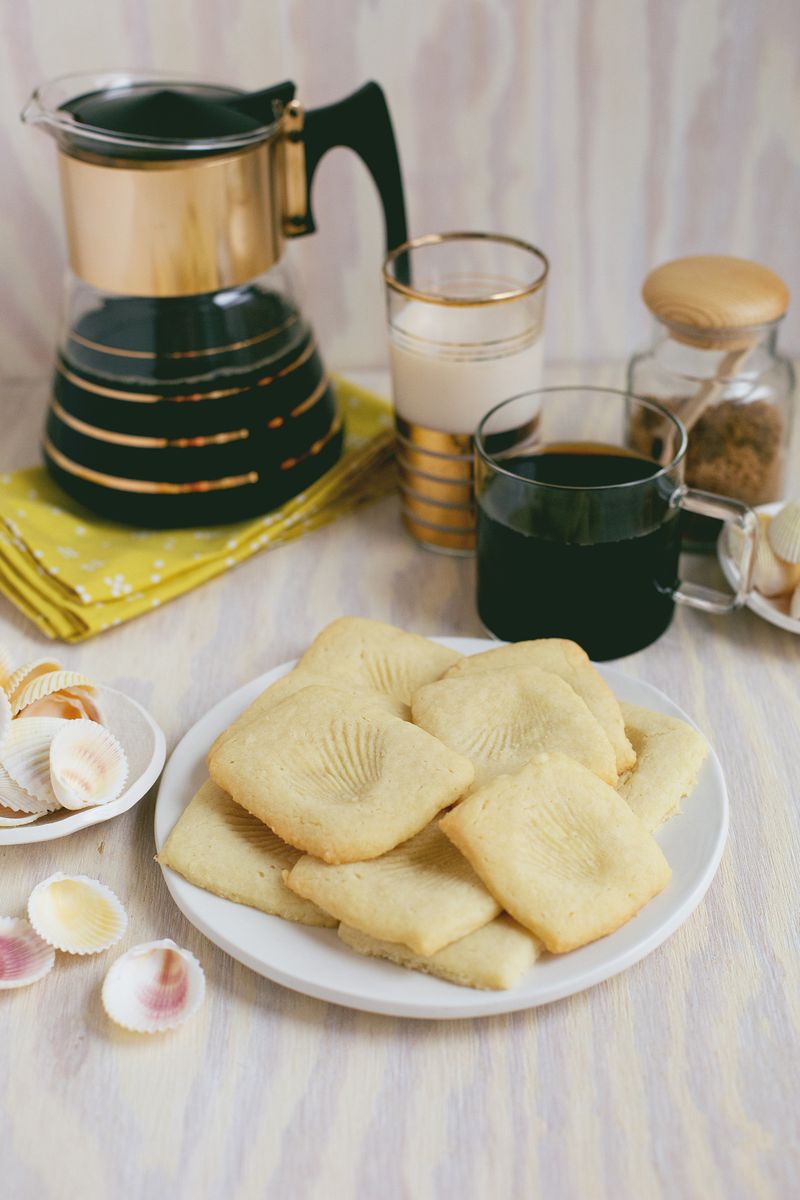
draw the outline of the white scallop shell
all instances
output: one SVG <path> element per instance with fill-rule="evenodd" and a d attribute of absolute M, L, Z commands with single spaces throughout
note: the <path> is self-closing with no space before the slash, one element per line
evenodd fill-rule
<path fill-rule="evenodd" d="M 50 779 L 55 796 L 65 809 L 76 810 L 110 802 L 121 794 L 128 774 L 128 764 L 124 749 L 114 735 L 100 724 L 87 720 L 67 721 L 53 739 L 50 748 Z"/>
<path fill-rule="evenodd" d="M 800 570 L 796 565 L 785 562 L 777 557 L 768 539 L 769 522 L 766 526 L 761 525 L 758 532 L 757 545 L 752 578 L 753 586 L 764 596 L 771 597 L 783 595 L 793 590 L 798 581 Z"/>
<path fill-rule="evenodd" d="M 13 672 L 13 661 L 4 647 L 0 644 L 0 688 L 5 692 L 9 680 Z"/>
<path fill-rule="evenodd" d="M 16 811 L 0 804 L 0 828 L 5 827 L 14 827 L 29 824 L 37 820 L 41 814 L 33 813 L 25 813 L 21 811 Z"/>
<path fill-rule="evenodd" d="M 25 720 L 13 720 L 0 753 L 0 762 L 13 781 L 33 798 L 33 803 L 28 810 L 42 813 L 57 810 L 61 806 L 52 788 L 50 778 L 50 745 L 55 735 L 68 722 L 57 718 L 33 717 Z"/>
<path fill-rule="evenodd" d="M 127 913 L 116 895 L 106 886 L 96 879 L 80 875 L 70 876 L 58 872 L 40 883 L 32 892 L 28 902 L 28 917 L 34 929 L 49 944 L 64 952 L 79 955 L 98 953 L 115 944 L 123 935 L 127 926 Z"/>
<path fill-rule="evenodd" d="M 800 620 L 800 584 L 798 584 L 792 595 L 790 603 L 790 615 L 793 619 Z"/>
<path fill-rule="evenodd" d="M 36 676 L 18 687 L 15 692 L 12 707 L 13 715 L 16 716 L 38 702 L 44 701 L 65 694 L 70 695 L 74 692 L 76 696 L 75 703 L 80 716 L 90 716 L 83 708 L 84 699 L 91 706 L 94 689 L 89 678 L 77 672 L 65 671 L 55 671 Z M 62 716 L 60 712 L 51 712 L 39 711 L 36 715 L 51 715 Z M 95 719 L 93 715 L 88 719 Z"/>
<path fill-rule="evenodd" d="M 14 671 L 9 677 L 5 690 L 13 704 L 16 692 L 22 687 L 38 676 L 57 671 L 64 670 L 62 665 L 58 660 L 42 658 L 25 663 Z"/>
<path fill-rule="evenodd" d="M 2 752 L 2 747 L 11 724 L 12 716 L 12 712 L 10 703 L 4 691 L 0 691 L 0 752 Z"/>
<path fill-rule="evenodd" d="M 767 535 L 771 546 L 776 555 L 785 562 L 795 564 L 800 564 L 800 500 L 789 500 L 773 518 L 768 527 Z"/>
<path fill-rule="evenodd" d="M 123 1027 L 134 1032 L 151 1033 L 165 1031 L 179 1026 L 201 1007 L 205 994 L 205 976 L 199 962 L 189 951 L 178 947 L 170 938 L 136 946 L 118 959 L 108 971 L 102 989 L 102 1000 L 107 1016 Z"/>
<path fill-rule="evenodd" d="M 54 950 L 37 935 L 27 920 L 13 917 L 0 917 L 0 989 L 9 989 L 25 986 L 41 979 L 52 969 L 55 959 Z"/>
<path fill-rule="evenodd" d="M 42 815 L 44 809 L 37 810 L 37 803 L 35 799 L 15 782 L 9 775 L 4 766 L 0 762 L 0 805 L 9 810 L 26 815 L 33 813 L 37 816 Z"/>

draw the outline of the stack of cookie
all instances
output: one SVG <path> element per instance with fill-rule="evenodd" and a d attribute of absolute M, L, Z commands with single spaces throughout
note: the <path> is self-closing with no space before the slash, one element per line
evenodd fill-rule
<path fill-rule="evenodd" d="M 706 754 L 705 742 L 692 728 L 674 718 L 619 703 L 579 646 L 552 638 L 504 646 L 468 658 L 416 635 L 364 618 L 342 618 L 322 631 L 294 670 L 269 686 L 213 745 L 208 756 L 210 778 L 186 808 L 159 854 L 159 861 L 203 889 L 289 920 L 330 927 L 354 950 L 477 988 L 511 988 L 543 952 L 565 953 L 617 929 L 665 886 L 671 872 L 652 832 L 679 808 Z"/>

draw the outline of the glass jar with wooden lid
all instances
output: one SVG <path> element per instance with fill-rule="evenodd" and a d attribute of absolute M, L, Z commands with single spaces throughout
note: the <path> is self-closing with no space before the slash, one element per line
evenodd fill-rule
<path fill-rule="evenodd" d="M 678 416 L 689 433 L 685 478 L 690 487 L 729 496 L 755 506 L 781 498 L 791 429 L 794 376 L 791 362 L 777 353 L 777 330 L 789 304 L 789 290 L 777 274 L 756 262 L 729 256 L 703 255 L 672 260 L 654 269 L 645 280 L 641 295 L 656 320 L 652 343 L 629 361 L 628 388 L 633 394 L 661 402 Z M 712 544 L 718 523 L 694 516 L 686 525 L 687 540 L 699 547 Z M 631 443 L 641 451 L 659 457 L 651 432 L 639 412 L 630 427 Z"/>

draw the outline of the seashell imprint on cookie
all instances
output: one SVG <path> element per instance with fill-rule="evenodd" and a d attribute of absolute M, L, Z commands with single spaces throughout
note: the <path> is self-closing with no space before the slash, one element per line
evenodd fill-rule
<path fill-rule="evenodd" d="M 417 727 L 397 717 L 361 693 L 349 695 L 339 688 L 311 685 L 284 700 L 219 747 L 208 759 L 212 779 L 239 804 L 268 825 L 288 844 L 330 862 L 350 862 L 377 857 L 417 833 L 439 812 L 461 796 L 474 778 L 472 764 Z"/>
<path fill-rule="evenodd" d="M 499 775 L 519 770 L 539 751 L 562 750 L 584 764 L 607 783 L 616 785 L 616 754 L 607 735 L 580 696 L 558 675 L 532 667 L 456 674 L 423 687 L 412 698 L 413 721 L 474 764 L 476 787 Z"/>
<path fill-rule="evenodd" d="M 361 718 L 340 718 L 334 720 L 315 748 L 317 761 L 308 761 L 299 768 L 312 784 L 327 795 L 334 791 L 338 800 L 357 799 L 380 778 L 383 755 L 383 731 Z"/>
<path fill-rule="evenodd" d="M 458 750 L 470 759 L 484 759 L 496 761 L 509 762 L 520 756 L 527 757 L 527 750 L 534 729 L 538 738 L 547 739 L 552 723 L 551 715 L 532 699 L 506 714 L 502 725 L 471 730 Z"/>

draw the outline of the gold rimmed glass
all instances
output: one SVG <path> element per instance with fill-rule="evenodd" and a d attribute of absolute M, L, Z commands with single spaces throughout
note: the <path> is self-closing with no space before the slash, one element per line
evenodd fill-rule
<path fill-rule="evenodd" d="M 534 245 L 510 236 L 478 232 L 455 232 L 422 236 L 396 247 L 384 262 L 388 317 L 390 361 L 397 430 L 397 448 L 404 526 L 424 546 L 447 553 L 472 554 L 475 546 L 475 517 L 473 487 L 473 433 L 483 414 L 507 396 L 535 388 L 541 383 L 543 322 L 548 260 Z"/>

